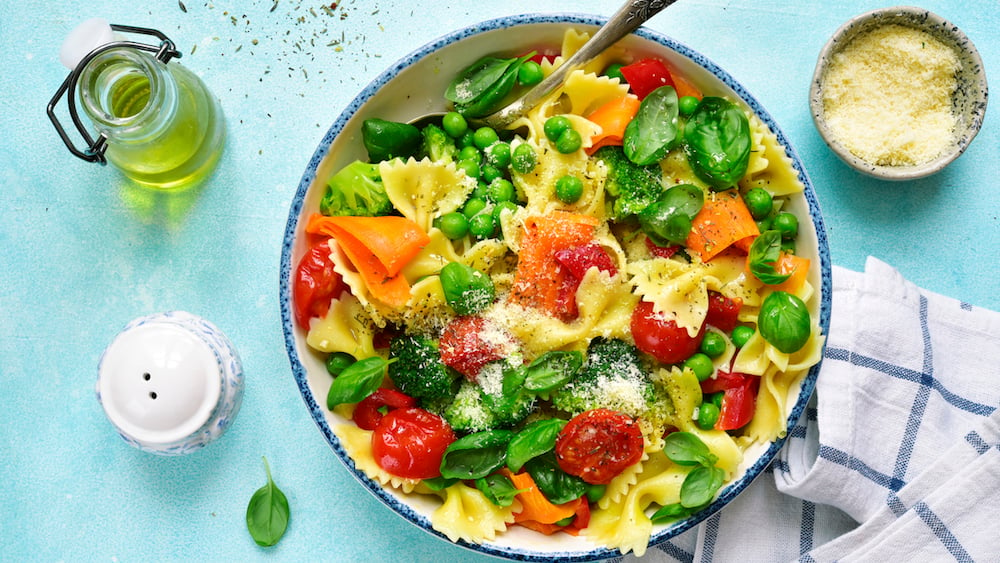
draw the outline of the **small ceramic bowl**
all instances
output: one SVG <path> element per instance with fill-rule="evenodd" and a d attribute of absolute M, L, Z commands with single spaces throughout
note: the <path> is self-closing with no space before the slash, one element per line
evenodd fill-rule
<path fill-rule="evenodd" d="M 851 167 L 867 175 L 886 180 L 910 180 L 929 176 L 941 170 L 963 153 L 978 133 L 986 112 L 988 93 L 987 83 L 982 60 L 974 45 L 960 29 L 941 17 L 922 8 L 902 6 L 896 6 L 871 11 L 852 18 L 836 31 L 820 53 L 810 88 L 810 106 L 814 122 L 821 136 L 834 153 Z M 886 25 L 899 25 L 923 31 L 955 51 L 962 68 L 956 74 L 957 86 L 952 96 L 952 112 L 956 120 L 952 143 L 937 156 L 928 161 L 912 165 L 887 166 L 868 162 L 850 151 L 831 129 L 826 120 L 824 98 L 824 78 L 834 57 L 859 36 Z"/>

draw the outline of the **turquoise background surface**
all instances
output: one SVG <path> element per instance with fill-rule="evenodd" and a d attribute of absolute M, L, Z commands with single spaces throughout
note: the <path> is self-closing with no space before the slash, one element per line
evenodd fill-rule
<path fill-rule="evenodd" d="M 279 320 L 278 267 L 288 208 L 306 164 L 323 134 L 357 92 L 391 63 L 446 32 L 483 20 L 523 13 L 562 11 L 609 15 L 620 5 L 616 0 L 510 0 L 503 2 L 418 2 L 346 0 L 335 4 L 294 0 L 199 0 L 146 2 L 5 0 L 0 7 L 0 143 L 0 392 L 5 410 L 0 437 L 0 490 L 6 507 L 0 513 L 0 559 L 21 561 L 254 560 L 478 560 L 487 558 L 432 537 L 394 514 L 360 486 L 331 451 L 307 413 L 290 371 Z M 920 286 L 985 308 L 1000 309 L 1000 196 L 1000 107 L 991 103 L 982 132 L 965 154 L 939 175 L 897 185 L 855 174 L 826 148 L 812 123 L 807 103 L 809 83 L 819 51 L 833 31 L 851 16 L 886 4 L 868 1 L 682 0 L 646 24 L 700 52 L 737 78 L 767 108 L 805 162 L 823 210 L 834 264 L 860 271 L 868 254 L 883 259 Z M 135 189 L 114 170 L 71 157 L 45 116 L 45 105 L 68 73 L 56 59 L 61 38 L 83 19 L 99 15 L 116 23 L 158 28 L 173 39 L 184 56 L 179 62 L 199 74 L 220 99 L 228 119 L 229 140 L 218 171 L 202 189 L 176 196 Z M 247 379 L 243 407 L 232 428 L 218 442 L 182 458 L 157 457 L 131 448 L 116 435 L 94 396 L 98 359 L 115 334 L 134 317 L 178 309 L 206 317 L 228 335 L 241 354 Z M 259 549 L 245 531 L 246 502 L 265 479 L 261 456 L 266 456 L 293 509 L 289 532 L 275 548 Z M 995 0 L 933 0 L 920 4 L 960 26 L 980 50 L 988 75 L 1000 67 L 1000 7 Z"/>

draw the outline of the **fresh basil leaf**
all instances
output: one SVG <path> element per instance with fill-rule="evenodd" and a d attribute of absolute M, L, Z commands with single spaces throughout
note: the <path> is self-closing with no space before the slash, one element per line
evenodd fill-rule
<path fill-rule="evenodd" d="M 789 278 L 790 274 L 779 274 L 775 267 L 777 261 L 779 260 L 782 246 L 781 233 L 776 230 L 768 230 L 760 234 L 753 242 L 748 253 L 748 259 L 750 272 L 762 282 L 769 285 L 780 284 Z"/>
<path fill-rule="evenodd" d="M 684 129 L 685 150 L 690 164 L 697 175 L 717 190 L 723 190 L 732 187 L 745 173 L 748 166 L 752 145 L 749 121 L 744 112 L 731 101 L 719 97 L 704 97 L 686 123 Z"/>
<path fill-rule="evenodd" d="M 515 488 L 511 480 L 504 475 L 498 474 L 492 474 L 475 480 L 476 487 L 495 505 L 503 507 L 510 506 L 513 502 L 516 495 L 522 491 Z"/>
<path fill-rule="evenodd" d="M 489 276 L 478 270 L 459 262 L 450 262 L 441 269 L 440 280 L 445 299 L 449 306 L 459 315 L 470 315 L 478 313 L 490 306 L 494 300 L 495 294 L 494 284 Z"/>
<path fill-rule="evenodd" d="M 268 462 L 265 456 L 264 462 L 267 479 L 267 483 L 253 494 L 247 508 L 246 519 L 248 531 L 256 543 L 263 547 L 273 546 L 279 541 L 286 531 L 290 515 L 289 505 L 285 494 L 277 487 L 272 478 Z"/>
<path fill-rule="evenodd" d="M 436 477 L 432 478 L 424 479 L 421 482 L 433 491 L 441 491 L 460 481 L 459 479 L 448 479 L 441 477 Z"/>
<path fill-rule="evenodd" d="M 536 358 L 527 368 L 526 377 L 524 384 L 525 390 L 536 393 L 546 393 L 560 388 L 574 378 L 583 365 L 583 354 L 577 351 L 549 351 Z"/>
<path fill-rule="evenodd" d="M 410 124 L 390 121 L 377 118 L 363 120 L 362 127 L 362 140 L 372 164 L 398 157 L 405 159 L 416 154 L 420 147 L 423 139 L 421 132 L 416 126 Z"/>
<path fill-rule="evenodd" d="M 681 486 L 680 493 L 681 505 L 687 508 L 694 508 L 701 507 L 711 502 L 717 492 L 723 483 L 725 474 L 723 470 L 717 467 L 700 466 L 689 472 Z"/>
<path fill-rule="evenodd" d="M 505 59 L 492 56 L 487 56 L 480 59 L 465 69 L 450 83 L 445 93 L 446 99 L 456 104 L 469 104 L 481 97 L 486 91 L 497 83 L 517 60 L 517 58 Z"/>
<path fill-rule="evenodd" d="M 676 143 L 678 139 L 678 97 L 675 89 L 671 86 L 662 86 L 648 94 L 642 101 L 636 115 L 626 127 L 623 138 L 623 148 L 626 156 L 634 163 L 641 166 L 649 165 L 659 162 Z"/>
<path fill-rule="evenodd" d="M 388 361 L 378 356 L 372 356 L 358 361 L 346 368 L 332 382 L 327 398 L 327 408 L 333 410 L 338 404 L 359 402 L 373 393 L 380 387 L 383 381 L 387 366 L 396 359 Z"/>
<path fill-rule="evenodd" d="M 535 421 L 527 425 L 519 432 L 515 434 L 509 443 L 507 449 L 506 463 L 508 468 L 515 473 L 519 471 L 526 462 L 549 451 L 553 450 L 557 437 L 567 422 L 563 420 L 555 418 Z"/>
<path fill-rule="evenodd" d="M 693 219 L 701 210 L 704 204 L 704 192 L 696 186 L 689 184 L 680 184 L 669 188 L 654 202 L 648 206 L 638 214 L 640 226 L 645 234 L 656 244 L 662 246 L 667 246 L 685 243 L 691 229 Z"/>
<path fill-rule="evenodd" d="M 811 321 L 808 309 L 804 302 L 795 295 L 782 291 L 775 291 L 767 296 L 761 305 L 758 316 L 758 329 L 762 337 L 780 351 L 787 354 L 793 353 L 801 349 L 809 339 L 811 334 Z"/>
<path fill-rule="evenodd" d="M 525 464 L 525 469 L 531 476 L 538 488 L 547 499 L 554 504 L 561 504 L 575 500 L 586 494 L 589 486 L 585 481 L 564 471 L 560 467 L 553 451 L 532 459 Z"/>
<path fill-rule="evenodd" d="M 694 510 L 686 507 L 679 502 L 663 506 L 655 512 L 650 518 L 653 524 L 658 524 L 668 522 L 685 518 L 693 514 Z"/>
<path fill-rule="evenodd" d="M 466 480 L 484 477 L 502 466 L 505 462 L 507 446 L 514 432 L 503 430 L 490 430 L 470 434 L 452 443 L 446 450 L 441 463 L 441 477 Z"/>
<path fill-rule="evenodd" d="M 689 432 L 680 431 L 671 433 L 665 437 L 663 451 L 671 461 L 679 465 L 695 465 L 712 466 L 718 459 L 698 436 Z"/>

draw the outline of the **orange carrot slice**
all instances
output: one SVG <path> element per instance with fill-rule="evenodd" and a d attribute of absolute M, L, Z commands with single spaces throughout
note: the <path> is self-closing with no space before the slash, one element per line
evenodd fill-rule
<path fill-rule="evenodd" d="M 796 295 L 806 282 L 811 262 L 808 258 L 804 258 L 793 254 L 782 252 L 779 259 L 775 262 L 775 269 L 780 275 L 788 274 L 790 277 L 780 284 L 774 286 L 775 290 L 785 291 Z"/>
<path fill-rule="evenodd" d="M 722 192 L 717 192 L 707 197 L 699 214 L 693 219 L 691 231 L 686 241 L 686 246 L 699 254 L 703 261 L 708 261 L 727 248 L 739 243 L 738 248 L 747 249 L 755 236 L 760 235 L 759 230 L 741 196 L 734 189 Z"/>
<path fill-rule="evenodd" d="M 520 245 L 519 259 L 511 295 L 511 300 L 524 306 L 540 309 L 554 316 L 558 313 L 559 292 L 568 274 L 555 258 L 556 252 L 586 244 L 592 240 L 599 220 L 593 216 L 557 211 L 548 215 L 531 217 L 526 220 L 524 233 Z"/>
<path fill-rule="evenodd" d="M 429 236 L 414 222 L 404 217 L 394 216 L 368 217 L 343 216 L 329 217 L 313 213 L 307 225 L 307 232 L 314 232 L 335 237 L 338 241 L 346 235 L 354 238 L 381 262 L 390 276 L 396 276 L 430 241 Z"/>
<path fill-rule="evenodd" d="M 687 78 L 679 71 L 676 66 L 667 61 L 664 61 L 665 66 L 667 67 L 673 81 L 678 97 L 688 96 L 692 96 L 700 100 L 703 96 L 702 92 Z"/>
<path fill-rule="evenodd" d="M 550 525 L 575 515 L 577 507 L 576 501 L 558 505 L 551 503 L 541 492 L 530 475 L 525 472 L 514 474 L 505 469 L 505 473 L 511 480 L 515 488 L 521 491 L 516 498 L 521 502 L 523 509 L 520 513 L 515 514 L 515 523 L 533 522 L 544 525 Z"/>
<path fill-rule="evenodd" d="M 602 132 L 591 137 L 592 146 L 585 150 L 588 154 L 592 154 L 603 146 L 622 145 L 625 128 L 638 112 L 641 102 L 635 95 L 627 95 L 606 103 L 587 116 L 588 120 L 601 126 Z"/>

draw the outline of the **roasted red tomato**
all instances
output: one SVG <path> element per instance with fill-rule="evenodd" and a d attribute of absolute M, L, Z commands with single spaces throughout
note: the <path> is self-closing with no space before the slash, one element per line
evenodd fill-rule
<path fill-rule="evenodd" d="M 636 463 L 641 459 L 643 450 L 643 438 L 637 422 L 628 415 L 607 409 L 596 409 L 579 414 L 569 421 L 560 433 L 556 441 L 555 452 L 559 466 L 566 472 L 576 476 L 591 484 L 606 484 L 628 467 Z"/>
<path fill-rule="evenodd" d="M 440 464 L 446 449 L 456 438 L 450 426 L 442 417 L 419 408 L 413 407 L 392 410 L 379 421 L 372 434 L 372 453 L 377 464 L 388 473 L 401 477 L 415 479 L 426 479 L 440 476 Z"/>
<path fill-rule="evenodd" d="M 513 342 L 514 338 L 482 317 L 474 316 L 466 316 L 455 319 L 445 328 L 439 341 L 439 346 L 442 362 L 451 367 L 471 380 L 475 382 L 481 368 L 489 362 L 503 358 L 508 345 Z"/>
<path fill-rule="evenodd" d="M 298 325 L 305 329 L 309 329 L 309 320 L 313 317 L 323 317 L 328 312 L 331 300 L 339 296 L 346 288 L 341 276 L 334 271 L 334 266 L 329 257 L 330 250 L 325 240 L 309 249 L 299 262 L 293 275 L 293 302 L 295 319 Z"/>
<path fill-rule="evenodd" d="M 740 428 L 749 423 L 755 413 L 756 401 L 761 377 L 739 373 L 727 373 L 719 371 L 714 378 L 710 378 L 701 383 L 703 393 L 707 394 L 723 391 L 723 396 L 719 418 L 715 426 L 715 430 L 734 430 Z"/>
<path fill-rule="evenodd" d="M 704 323 L 695 337 L 691 337 L 686 329 L 677 325 L 675 321 L 666 319 L 661 315 L 654 312 L 652 302 L 640 301 L 633 312 L 631 320 L 631 331 L 637 347 L 642 351 L 651 355 L 663 364 L 674 364 L 684 361 L 698 350 L 704 335 L 705 329 Z"/>
<path fill-rule="evenodd" d="M 727 333 L 731 332 L 738 322 L 738 314 L 742 304 L 742 300 L 738 298 L 734 299 L 725 296 L 720 293 L 713 291 L 709 291 L 708 294 L 709 301 L 706 319 L 706 323 L 719 329 Z"/>
<path fill-rule="evenodd" d="M 627 81 L 633 93 L 641 100 L 654 90 L 662 86 L 675 86 L 672 76 L 663 62 L 654 58 L 646 58 L 621 67 L 621 73 Z"/>
<path fill-rule="evenodd" d="M 659 246 L 650 239 L 647 236 L 645 242 L 646 246 L 654 257 L 671 258 L 675 253 L 681 249 L 680 245 Z"/>
<path fill-rule="evenodd" d="M 358 427 L 367 430 L 374 430 L 383 417 L 385 411 L 400 408 L 412 407 L 416 406 L 416 399 L 393 389 L 381 388 L 357 404 L 353 412 L 352 419 Z"/>

